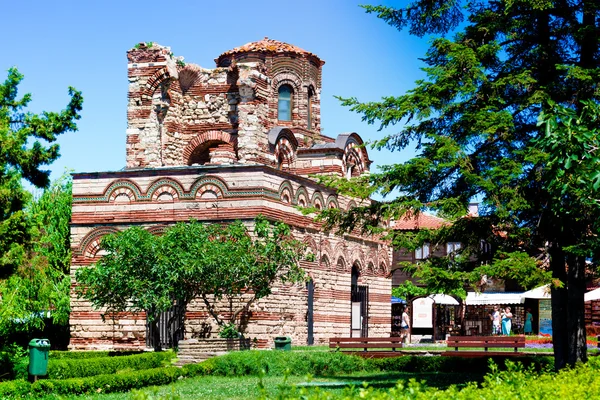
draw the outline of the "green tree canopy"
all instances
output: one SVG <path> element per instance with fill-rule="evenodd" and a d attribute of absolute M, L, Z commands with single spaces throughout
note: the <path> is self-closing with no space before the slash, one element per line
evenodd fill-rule
<path fill-rule="evenodd" d="M 70 242 L 70 222 L 72 198 L 72 182 L 69 175 L 65 175 L 43 192 L 39 198 L 32 199 L 26 207 L 24 213 L 29 229 L 28 233 L 31 237 L 31 243 L 27 245 L 27 251 L 20 266 L 7 278 L 0 281 L 0 291 L 2 298 L 0 305 L 0 335 L 4 336 L 16 333 L 43 329 L 46 321 L 50 318 L 56 324 L 68 324 L 70 308 L 70 280 L 69 271 L 71 259 Z"/>
<path fill-rule="evenodd" d="M 426 76 L 404 95 L 384 97 L 380 102 L 362 103 L 356 98 L 342 99 L 343 104 L 362 115 L 364 121 L 380 124 L 381 128 L 398 126 L 398 131 L 375 142 L 375 147 L 397 151 L 416 146 L 417 154 L 405 163 L 388 165 L 369 177 L 370 193 L 377 191 L 384 195 L 400 193 L 395 199 L 355 210 L 350 214 L 331 211 L 327 216 L 330 223 L 348 227 L 361 222 L 366 227 L 372 226 L 381 218 L 399 218 L 429 209 L 455 222 L 441 230 L 412 233 L 392 232 L 394 244 L 414 249 L 424 242 L 462 241 L 461 254 L 443 260 L 432 259 L 416 267 L 416 274 L 441 287 L 472 282 L 484 273 L 515 277 L 523 282 L 538 267 L 544 267 L 544 255 L 549 255 L 549 272 L 555 283 L 552 290 L 554 345 L 557 368 L 586 359 L 583 295 L 585 288 L 586 257 L 597 251 L 599 181 L 597 128 L 600 73 L 600 3 L 594 0 L 538 0 L 460 1 L 416 0 L 402 9 L 367 5 L 367 12 L 376 14 L 393 26 L 419 36 L 434 35 L 424 60 Z M 480 217 L 465 217 L 469 201 L 480 200 Z M 472 256 L 491 262 L 483 267 L 474 265 Z M 541 281 L 550 277 L 537 273 Z"/>
<path fill-rule="evenodd" d="M 104 237 L 100 247 L 107 252 L 95 266 L 77 270 L 78 294 L 88 300 L 97 308 L 105 308 L 108 314 L 124 311 L 147 312 L 149 321 L 155 324 L 160 313 L 171 308 L 175 300 L 186 303 L 197 298 L 204 302 L 208 311 L 219 326 L 236 323 L 240 314 L 257 300 L 269 295 L 276 280 L 298 282 L 304 279 L 304 273 L 297 263 L 303 254 L 303 244 L 291 237 L 290 228 L 282 223 L 272 224 L 262 217 L 256 217 L 252 232 L 240 221 L 227 224 L 208 224 L 192 220 L 186 223 L 179 223 L 170 228 L 161 236 L 154 236 L 142 228 L 133 227 L 122 232 Z M 227 314 L 222 312 L 223 300 L 229 306 Z M 160 340 L 156 337 L 155 347 L 159 348 Z"/>
<path fill-rule="evenodd" d="M 29 93 L 18 99 L 18 86 L 24 77 L 14 68 L 8 69 L 8 77 L 0 86 L 0 277 L 7 277 L 18 267 L 23 264 L 31 238 L 30 226 L 23 210 L 31 195 L 22 187 L 22 180 L 26 180 L 39 189 L 48 187 L 50 171 L 42 169 L 44 165 L 49 165 L 59 157 L 59 145 L 54 143 L 60 134 L 77 129 L 75 121 L 79 119 L 83 100 L 81 93 L 70 87 L 69 92 L 71 98 L 65 110 L 58 112 L 44 112 L 37 114 L 25 111 L 32 97 Z"/>

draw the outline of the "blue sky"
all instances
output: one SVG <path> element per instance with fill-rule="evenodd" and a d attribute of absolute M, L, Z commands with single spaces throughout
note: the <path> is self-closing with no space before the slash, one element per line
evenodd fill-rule
<path fill-rule="evenodd" d="M 323 71 L 321 107 L 323 133 L 334 137 L 343 132 L 355 131 L 366 140 L 380 138 L 383 133 L 361 121 L 360 116 L 341 106 L 334 96 L 356 96 L 362 101 L 372 101 L 388 95 L 399 95 L 413 87 L 415 80 L 423 76 L 419 57 L 423 57 L 427 48 L 427 39 L 414 38 L 389 26 L 371 14 L 366 14 L 354 0 L 266 1 L 211 1 L 199 0 L 191 2 L 141 1 L 3 1 L 1 6 L 5 39 L 0 57 L 1 81 L 9 67 L 16 66 L 26 76 L 20 87 L 20 93 L 30 92 L 34 95 L 29 111 L 59 111 L 68 103 L 67 87 L 71 85 L 83 92 L 84 106 L 78 132 L 65 134 L 60 138 L 61 158 L 50 166 L 54 180 L 67 168 L 80 172 L 120 170 L 125 164 L 126 102 L 127 98 L 127 68 L 126 51 L 139 42 L 153 42 L 170 47 L 175 56 L 184 56 L 186 62 L 198 64 L 206 68 L 214 68 L 214 58 L 224 51 L 266 37 L 293 44 L 316 54 L 326 62 Z M 374 166 L 402 161 L 412 154 L 410 150 L 400 153 L 379 153 L 369 150 Z M 401 6 L 403 1 L 380 1 L 373 4 Z"/>

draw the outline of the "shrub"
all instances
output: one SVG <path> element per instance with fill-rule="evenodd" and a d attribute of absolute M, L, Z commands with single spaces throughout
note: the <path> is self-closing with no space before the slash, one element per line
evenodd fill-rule
<path fill-rule="evenodd" d="M 51 351 L 49 355 L 49 360 L 70 359 L 86 359 L 104 357 L 110 357 L 127 356 L 145 353 L 142 351 Z"/>
<path fill-rule="evenodd" d="M 445 390 L 438 390 L 427 386 L 414 380 L 407 381 L 399 381 L 395 387 L 387 390 L 377 390 L 372 387 L 347 388 L 341 392 L 335 391 L 325 391 L 318 388 L 299 388 L 288 385 L 281 385 L 277 394 L 273 398 L 264 390 L 262 394 L 262 399 L 278 398 L 312 400 L 326 400 L 359 398 L 369 400 L 427 400 L 434 399 L 455 400 L 550 399 L 573 400 L 597 398 L 600 390 L 600 376 L 594 366 L 597 362 L 580 365 L 573 369 L 567 369 L 558 373 L 550 372 L 538 372 L 534 370 L 534 366 L 526 367 L 519 362 L 515 362 L 508 360 L 505 367 L 502 371 L 492 364 L 491 371 L 485 378 L 483 385 L 479 387 L 473 383 L 461 388 L 452 386 Z"/>
<path fill-rule="evenodd" d="M 117 357 L 99 357 L 93 358 L 49 360 L 48 365 L 48 378 L 53 379 L 62 379 L 93 376 L 98 375 L 116 373 L 122 370 L 140 370 L 156 368 L 166 364 L 176 356 L 173 352 L 168 351 L 164 352 L 156 352 L 125 356 Z"/>

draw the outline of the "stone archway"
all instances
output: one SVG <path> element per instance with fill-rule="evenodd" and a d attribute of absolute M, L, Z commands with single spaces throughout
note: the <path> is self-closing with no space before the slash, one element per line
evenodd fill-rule
<path fill-rule="evenodd" d="M 210 163 L 213 164 L 227 164 L 237 162 L 237 137 L 225 132 L 219 131 L 207 131 L 200 134 L 190 141 L 184 150 L 183 155 L 184 162 L 188 165 L 193 165 L 195 164 L 202 165 Z"/>

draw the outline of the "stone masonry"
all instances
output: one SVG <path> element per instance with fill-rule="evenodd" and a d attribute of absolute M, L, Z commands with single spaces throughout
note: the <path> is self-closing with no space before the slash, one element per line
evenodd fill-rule
<path fill-rule="evenodd" d="M 352 315 L 351 294 L 352 270 L 359 271 L 358 285 L 368 286 L 367 321 L 369 336 L 390 336 L 391 251 L 385 242 L 356 233 L 340 236 L 323 232 L 319 223 L 298 211 L 297 206 L 331 207 L 350 209 L 357 202 L 319 184 L 311 177 L 315 174 L 334 174 L 342 177 L 357 176 L 368 173 L 370 161 L 360 136 L 355 133 L 345 133 L 332 138 L 320 134 L 321 60 L 315 55 L 292 45 L 265 38 L 221 54 L 216 60 L 217 68 L 205 69 L 174 56 L 168 47 L 142 43 L 127 52 L 129 83 L 126 169 L 115 172 L 75 173 L 73 186 L 72 243 L 73 256 L 71 269 L 73 288 L 77 285 L 74 277 L 76 269 L 93 265 L 102 254 L 99 244 L 104 235 L 122 230 L 134 224 L 157 234 L 176 222 L 192 218 L 209 222 L 240 220 L 250 224 L 256 215 L 261 214 L 272 220 L 280 220 L 290 225 L 296 238 L 303 240 L 316 257 L 315 262 L 301 262 L 314 283 L 312 327 L 315 343 L 325 343 L 330 336 L 350 336 Z M 261 347 L 270 347 L 274 336 L 292 336 L 295 344 L 307 343 L 308 333 L 308 291 L 303 285 L 276 285 L 272 295 L 254 304 L 245 316 L 245 334 Z M 146 315 L 126 313 L 102 321 L 101 312 L 73 295 L 71 319 L 71 347 L 77 349 L 134 349 L 146 347 Z M 200 301 L 186 305 L 184 338 L 215 337 L 217 330 Z M 278 111 L 281 85 L 291 87 L 290 118 L 282 118 Z"/>

